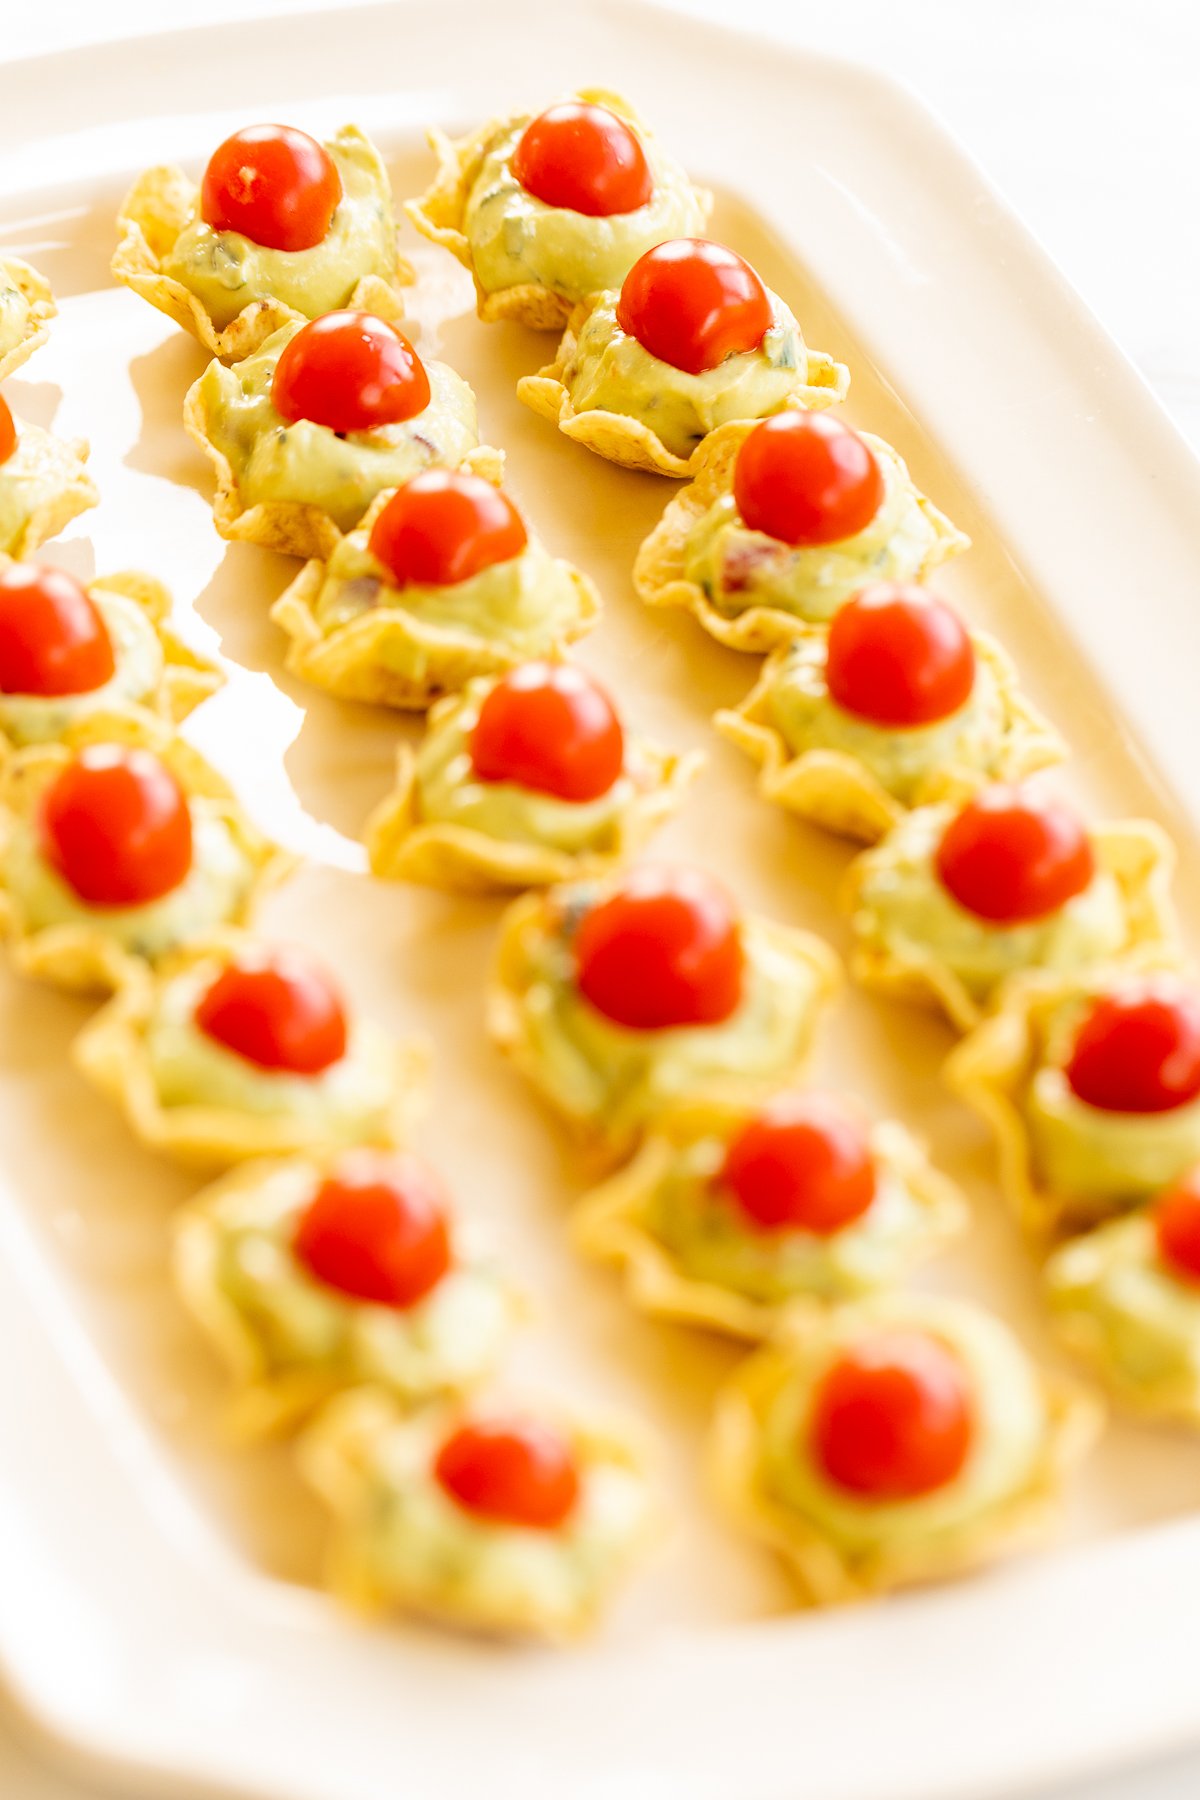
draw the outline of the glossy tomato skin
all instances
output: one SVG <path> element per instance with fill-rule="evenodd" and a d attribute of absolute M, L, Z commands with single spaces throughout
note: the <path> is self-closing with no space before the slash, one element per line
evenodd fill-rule
<path fill-rule="evenodd" d="M 316 1077 L 345 1056 L 348 1026 L 340 997 L 328 973 L 296 952 L 275 950 L 242 957 L 227 964 L 201 996 L 194 1013 L 196 1026 L 213 1040 L 263 1070 Z"/>
<path fill-rule="evenodd" d="M 17 447 L 18 437 L 12 413 L 2 395 L 0 395 L 0 464 L 7 462 Z"/>
<path fill-rule="evenodd" d="M 829 629 L 825 679 L 831 699 L 846 712 L 887 729 L 913 729 L 937 723 L 959 711 L 970 698 L 975 683 L 976 663 L 972 640 L 955 611 L 922 588 L 904 583 L 878 582 L 864 588 L 836 612 Z"/>
<path fill-rule="evenodd" d="M 623 284 L 616 314 L 620 328 L 657 359 L 692 375 L 716 367 L 733 354 L 756 349 L 774 321 L 770 299 L 757 273 L 736 252 L 703 239 L 672 239 L 649 250 L 634 264 Z"/>
<path fill-rule="evenodd" d="M 38 821 L 40 848 L 45 859 L 82 901 L 96 908 L 133 907 L 152 903 L 182 885 L 192 865 L 192 823 L 187 798 L 174 773 L 149 751 L 101 744 L 79 752 L 51 784 L 42 799 Z"/>
<path fill-rule="evenodd" d="M 1068 1085 L 1079 1100 L 1101 1110 L 1121 1113 L 1150 1114 L 1172 1110 L 1200 1097 L 1200 996 L 1168 978 L 1131 979 L 1095 1000 L 1077 1031 L 1065 1069 Z"/>
<path fill-rule="evenodd" d="M 358 1301 L 407 1310 L 424 1299 L 450 1270 L 452 1255 L 444 1192 L 433 1170 L 415 1158 L 403 1153 L 360 1149 L 344 1154 L 329 1171 L 296 1225 L 292 1246 L 299 1261 L 318 1282 Z"/>
<path fill-rule="evenodd" d="M 305 419 L 341 434 L 368 431 L 414 418 L 428 407 L 431 391 L 426 369 L 403 332 L 369 313 L 342 310 L 309 321 L 287 342 L 278 359 L 272 383 L 272 404 L 289 424 Z"/>
<path fill-rule="evenodd" d="M 764 1231 L 804 1231 L 827 1237 L 856 1221 L 869 1209 L 876 1193 L 876 1172 L 868 1135 L 848 1109 L 828 1096 L 793 1092 L 781 1095 L 754 1115 L 729 1143 L 717 1183 L 754 1227 Z"/>
<path fill-rule="evenodd" d="M 1160 1258 L 1172 1273 L 1189 1284 L 1200 1284 L 1200 1166 L 1188 1172 L 1180 1182 L 1156 1201 L 1151 1213 Z"/>
<path fill-rule="evenodd" d="M 323 242 L 343 193 L 337 167 L 323 146 L 307 134 L 292 127 L 268 124 L 246 127 L 227 138 L 212 155 L 201 184 L 200 215 L 213 230 L 239 233 L 262 247 L 289 252 L 308 250 Z"/>
<path fill-rule="evenodd" d="M 64 571 L 30 563 L 14 563 L 0 573 L 0 693 L 52 697 L 94 692 L 113 677 L 116 665 L 113 647 L 102 616 L 84 588 Z"/>
<path fill-rule="evenodd" d="M 590 216 L 608 216 L 631 212 L 649 203 L 653 193 L 653 180 L 640 139 L 630 125 L 605 106 L 571 100 L 552 107 L 530 122 L 519 140 L 512 161 L 513 174 L 524 189 L 546 205 Z"/>
<path fill-rule="evenodd" d="M 395 585 L 449 586 L 459 584 L 495 565 L 514 559 L 527 547 L 528 539 L 523 521 L 509 497 L 486 480 L 465 471 L 429 470 L 412 479 L 395 493 L 376 518 L 370 534 L 369 550 L 384 566 Z"/>
<path fill-rule="evenodd" d="M 735 462 L 733 492 L 739 515 L 747 526 L 797 548 L 841 542 L 865 530 L 877 514 L 885 496 L 884 478 L 871 448 L 857 433 L 830 414 L 790 410 L 762 420 L 745 438 Z"/>
<path fill-rule="evenodd" d="M 600 685 L 575 665 L 535 662 L 522 665 L 501 678 L 484 698 L 469 743 L 475 776 L 487 782 L 510 782 L 575 803 L 594 801 L 610 791 L 622 772 L 624 761 L 624 733 L 611 701 Z"/>
<path fill-rule="evenodd" d="M 575 937 L 577 987 L 591 1005 L 610 1020 L 629 1029 L 650 1030 L 718 1024 L 732 1016 L 741 999 L 744 959 L 737 914 L 723 888 L 702 872 L 647 867 L 630 872 L 616 889 L 587 912 Z"/>
<path fill-rule="evenodd" d="M 566 1523 L 579 1501 L 580 1479 L 572 1448 L 558 1432 L 541 1423 L 525 1420 L 481 1420 L 464 1424 L 441 1444 L 433 1470 L 441 1488 L 463 1509 L 494 1524 L 537 1530 L 555 1530 Z"/>
<path fill-rule="evenodd" d="M 811 1410 L 809 1448 L 823 1477 L 835 1486 L 863 1500 L 886 1504 L 914 1500 L 948 1485 L 961 1472 L 970 1450 L 973 1432 L 972 1401 L 962 1366 L 949 1347 L 925 1331 L 898 1329 L 880 1330 L 844 1353 L 823 1376 Z"/>
<path fill-rule="evenodd" d="M 960 906 L 990 924 L 1006 927 L 1050 917 L 1090 885 L 1096 867 L 1088 832 L 1073 810 L 1064 803 L 1019 787 L 996 784 L 980 790 L 951 821 L 936 852 L 935 865 L 940 882 Z"/>

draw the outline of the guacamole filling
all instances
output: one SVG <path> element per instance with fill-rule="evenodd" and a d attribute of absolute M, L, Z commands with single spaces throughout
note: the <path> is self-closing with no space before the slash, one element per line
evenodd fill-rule
<path fill-rule="evenodd" d="M 43 696 L 0 693 L 0 731 L 18 746 L 56 741 L 87 714 L 119 711 L 131 704 L 151 702 L 163 676 L 164 660 L 161 643 L 152 623 L 135 600 L 112 592 L 97 589 L 91 596 L 108 632 L 114 655 L 114 673 L 107 682 L 90 692 L 56 696 Z"/>
<path fill-rule="evenodd" d="M 1147 1399 L 1192 1396 L 1200 1389 L 1200 1285 L 1171 1270 L 1160 1257 L 1153 1220 L 1144 1211 L 1100 1228 L 1060 1248 L 1046 1265 L 1045 1276 L 1051 1308 L 1068 1333 L 1074 1328 L 1089 1339 L 1089 1348 L 1119 1385 L 1133 1392 L 1142 1391 Z"/>

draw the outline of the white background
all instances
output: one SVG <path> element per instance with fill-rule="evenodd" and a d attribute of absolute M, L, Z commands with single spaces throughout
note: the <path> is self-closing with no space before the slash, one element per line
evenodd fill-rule
<path fill-rule="evenodd" d="M 958 134 L 1142 371 L 1197 449 L 1200 445 L 1200 4 L 1194 0 L 862 0 L 680 0 L 673 0 L 686 31 L 686 15 L 737 20 L 746 28 L 817 49 L 872 60 L 910 83 Z M 177 25 L 304 10 L 300 0 L 45 0 L 18 8 L 17 0 L 0 0 L 0 61 Z M 1193 1800 L 1200 1791 L 1200 1757 L 1055 1795 L 1052 1800 Z M 5 1800 L 97 1800 L 96 1790 L 43 1771 L 0 1720 L 0 1795 Z M 1163 1646 L 1162 1656 L 1187 1653 L 1185 1646 Z M 1048 480 L 1070 478 L 1067 471 L 1047 471 Z"/>

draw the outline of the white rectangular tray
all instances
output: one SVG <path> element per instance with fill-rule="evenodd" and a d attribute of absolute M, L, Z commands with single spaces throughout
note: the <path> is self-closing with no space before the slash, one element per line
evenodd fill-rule
<path fill-rule="evenodd" d="M 795 304 L 811 341 L 852 365 L 850 417 L 898 443 L 919 481 L 976 540 L 942 584 L 1014 650 L 1033 694 L 1072 739 L 1074 787 L 1108 813 L 1153 811 L 1177 836 L 1184 916 L 1200 894 L 1194 683 L 1200 663 L 1200 480 L 1195 462 L 1139 380 L 956 146 L 903 91 L 852 66 L 795 55 L 633 4 L 414 2 L 204 30 L 59 56 L 0 70 L 0 247 L 31 256 L 63 301 L 51 344 L 9 386 L 18 412 L 90 437 L 104 504 L 46 554 L 83 574 L 140 564 L 172 583 L 196 639 L 236 665 L 229 689 L 190 728 L 268 823 L 315 860 L 270 907 L 268 930 L 322 946 L 356 996 L 390 1024 L 427 1029 L 437 1048 L 437 1102 L 424 1138 L 466 1207 L 486 1212 L 541 1309 L 522 1373 L 642 1412 L 660 1432 L 677 1531 L 594 1647 L 566 1655 L 483 1647 L 421 1629 L 363 1629 L 313 1589 L 320 1521 L 280 1450 L 234 1453 L 219 1440 L 220 1379 L 163 1278 L 166 1218 L 189 1184 L 138 1151 L 65 1060 L 83 1004 L 0 980 L 0 1668 L 20 1708 L 63 1756 L 160 1797 L 184 1788 L 278 1800 L 542 1800 L 964 1800 L 1095 1768 L 1184 1739 L 1199 1723 L 1190 1645 L 1200 1573 L 1200 1444 L 1120 1423 L 1081 1478 L 1064 1547 L 947 1589 L 829 1616 L 791 1616 L 786 1585 L 767 1557 L 732 1538 L 704 1500 L 697 1463 L 711 1393 L 732 1352 L 631 1316 L 613 1280 L 572 1260 L 560 1222 L 581 1181 L 561 1141 L 482 1039 L 479 1002 L 498 908 L 367 883 L 352 833 L 388 783 L 392 746 L 411 726 L 306 693 L 287 678 L 266 609 L 293 565 L 216 539 L 207 510 L 208 475 L 178 425 L 182 392 L 204 363 L 197 347 L 107 277 L 115 203 L 140 165 L 202 156 L 233 125 L 275 115 L 318 130 L 354 117 L 384 144 L 399 195 L 425 183 L 424 122 L 457 126 L 583 83 L 627 90 L 719 200 L 713 231 L 738 245 Z M 598 576 L 609 612 L 583 651 L 635 717 L 670 741 L 709 749 L 706 785 L 656 853 L 717 863 L 747 902 L 844 939 L 832 896 L 847 852 L 759 803 L 747 768 L 705 722 L 751 684 L 753 665 L 636 606 L 627 581 L 633 550 L 673 490 L 588 459 L 517 405 L 514 378 L 546 358 L 545 340 L 475 323 L 461 270 L 412 240 L 422 346 L 459 366 L 479 392 L 484 437 L 507 447 L 512 488 L 550 543 Z M 932 1021 L 852 995 L 844 1001 L 820 1073 L 915 1121 L 977 1202 L 972 1242 L 935 1279 L 984 1295 L 1046 1353 L 1031 1271 L 996 1195 L 984 1136 L 937 1084 L 948 1036 Z"/>

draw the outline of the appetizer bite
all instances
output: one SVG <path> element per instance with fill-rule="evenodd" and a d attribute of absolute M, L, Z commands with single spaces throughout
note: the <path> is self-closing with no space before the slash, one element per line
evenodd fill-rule
<path fill-rule="evenodd" d="M 1013 782 L 1065 756 L 1065 745 L 1023 697 L 1007 655 L 987 636 L 968 632 L 952 609 L 921 587 L 881 581 L 864 588 L 842 606 L 827 629 L 812 628 L 771 652 L 753 689 L 736 710 L 722 710 L 714 717 L 717 728 L 758 764 L 763 797 L 840 834 L 873 843 L 916 807 L 989 781 Z"/>
<path fill-rule="evenodd" d="M 784 1556 L 808 1604 L 831 1604 L 962 1572 L 1040 1534 L 1053 1517 L 1065 1473 L 1089 1446 L 1101 1420 L 1093 1401 L 1038 1371 L 1005 1324 L 974 1305 L 931 1295 L 876 1297 L 832 1310 L 819 1320 L 806 1314 L 738 1369 L 718 1399 L 711 1450 L 713 1477 L 734 1518 Z"/>
<path fill-rule="evenodd" d="M 1044 1283 L 1053 1321 L 1064 1344 L 1085 1362 L 1122 1404 L 1142 1414 L 1200 1425 L 1200 1167 L 1197 1163 L 1173 1187 L 1130 1216 L 1105 1224 L 1056 1250 L 1044 1267 Z"/>
<path fill-rule="evenodd" d="M 481 677 L 433 707 L 419 748 L 400 748 L 395 789 L 370 818 L 364 834 L 371 868 L 375 875 L 468 891 L 490 891 L 546 885 L 597 872 L 630 858 L 677 807 L 703 759 L 697 752 L 683 757 L 626 734 L 611 700 L 596 680 L 571 663 L 530 662 L 498 678 Z"/>
<path fill-rule="evenodd" d="M 594 586 L 578 569 L 551 556 L 529 532 L 507 494 L 470 471 L 430 470 L 376 502 L 361 526 L 342 539 L 326 561 L 310 561 L 273 607 L 271 616 L 291 637 L 287 666 L 308 681 L 343 697 L 421 711 L 443 694 L 456 692 L 474 677 L 501 673 L 533 657 L 557 657 L 595 622 L 601 606 Z"/>
<path fill-rule="evenodd" d="M 805 932 L 741 914 L 721 886 L 701 871 L 645 866 L 608 882 L 579 882 L 516 901 L 504 920 L 489 1004 L 490 1034 L 547 1102 L 591 1145 L 614 1161 L 632 1149 L 648 1124 L 683 1104 L 753 1100 L 798 1072 L 809 1050 L 818 1019 L 841 979 L 837 957 L 823 941 Z"/>
<path fill-rule="evenodd" d="M 402 1142 L 423 1088 L 428 1055 L 414 1042 L 398 1042 L 368 1019 L 350 1019 L 339 989 L 325 968 L 302 953 L 267 947 L 237 933 L 203 943 L 190 943 L 151 969 L 135 965 L 112 1001 L 84 1028 L 72 1051 L 82 1073 L 120 1106 L 136 1135 L 148 1146 L 189 1164 L 218 1169 L 253 1156 Z"/>
<path fill-rule="evenodd" d="M 711 196 L 691 184 L 681 166 L 664 151 L 627 102 L 603 89 L 585 89 L 536 116 L 520 113 L 492 120 L 457 142 L 433 128 L 428 137 L 439 163 L 432 187 L 404 208 L 419 231 L 451 252 L 473 275 L 480 319 L 511 319 L 536 329 L 562 330 L 576 304 L 600 289 L 617 288 L 640 255 L 665 239 L 702 231 L 711 208 Z"/>
<path fill-rule="evenodd" d="M 989 1122 L 997 1137 L 1002 1182 L 1023 1224 L 1037 1233 L 1090 1226 L 1171 1187 L 1200 1162 L 1200 997 L 1179 974 L 1166 970 L 1136 973 L 1107 969 L 1084 981 L 1033 982 L 1008 998 L 1003 1008 L 956 1048 L 945 1068 L 950 1085 Z"/>
<path fill-rule="evenodd" d="M 65 571 L 38 564 L 0 562 L 0 745 L 21 746 L 52 742 L 68 736 L 92 717 L 120 715 L 176 724 L 221 686 L 223 678 L 217 667 L 188 649 L 168 624 L 172 599 L 161 583 L 134 571 L 96 578 L 85 588 Z"/>
<path fill-rule="evenodd" d="M 965 1204 L 954 1185 L 930 1166 L 923 1150 L 899 1123 L 868 1121 L 857 1108 L 830 1096 L 796 1089 L 778 1094 L 761 1106 L 696 1106 L 682 1111 L 653 1131 L 631 1163 L 583 1201 L 575 1219 L 575 1239 L 585 1252 L 623 1266 L 632 1298 L 643 1310 L 752 1339 L 768 1337 L 784 1309 L 833 1303 L 900 1282 L 920 1262 L 937 1251 L 965 1225 Z"/>
<path fill-rule="evenodd" d="M 309 557 L 329 556 L 382 491 L 398 487 L 429 466 L 465 466 L 498 483 L 503 469 L 502 453 L 479 445 L 475 396 L 465 381 L 443 362 L 423 362 L 399 328 L 366 312 L 338 311 L 305 323 L 295 319 L 274 332 L 256 352 L 227 368 L 216 358 L 189 391 L 184 404 L 184 427 L 213 464 L 218 485 L 212 508 L 217 529 L 226 539 L 251 541 L 281 552 Z"/>
<path fill-rule="evenodd" d="M 400 287 L 413 277 L 397 250 L 390 185 L 378 150 L 358 128 L 346 125 L 325 145 L 294 127 L 266 124 L 243 128 L 222 143 L 212 155 L 199 188 L 179 167 L 161 165 L 143 173 L 126 196 L 117 220 L 119 242 L 111 267 L 113 276 L 180 324 L 218 357 L 245 358 L 285 323 L 348 307 L 395 319 L 403 313 Z"/>
<path fill-rule="evenodd" d="M 176 1221 L 173 1262 L 176 1285 L 185 1303 L 228 1365 L 238 1385 L 232 1423 L 247 1435 L 282 1428 L 347 1386 L 370 1381 L 410 1407 L 471 1388 L 490 1373 L 507 1344 L 521 1309 L 515 1295 L 467 1227 L 452 1221 L 447 1196 L 435 1171 L 409 1154 L 359 1148 L 329 1156 L 250 1162 L 199 1194 Z"/>
<path fill-rule="evenodd" d="M 661 520 L 639 549 L 634 566 L 634 586 L 647 605 L 685 608 L 715 639 L 733 649 L 760 654 L 795 637 L 804 625 L 827 623 L 862 587 L 875 582 L 913 583 L 968 546 L 970 541 L 914 485 L 900 456 L 879 437 L 854 431 L 835 417 L 790 408 L 758 423 L 735 422 L 719 427 L 694 455 L 694 480 L 670 502 Z"/>
<path fill-rule="evenodd" d="M 64 987 L 92 991 L 119 987 L 132 962 L 156 963 L 182 946 L 224 926 L 248 924 L 262 892 L 289 872 L 293 861 L 264 837 L 239 806 L 227 785 L 189 745 L 133 715 L 96 715 L 81 722 L 68 743 L 29 747 L 11 756 L 0 784 L 0 930 L 20 971 Z"/>
<path fill-rule="evenodd" d="M 50 286 L 44 277 L 27 263 L 15 258 L 0 258 L 0 381 L 4 380 L 26 361 L 48 338 L 48 321 L 58 314 Z"/>
<path fill-rule="evenodd" d="M 861 853 L 848 871 L 845 901 L 856 943 L 851 969 L 861 982 L 892 997 L 940 1008 L 958 1029 L 971 1029 L 1016 977 L 1035 972 L 1079 976 L 1105 963 L 1159 955 L 1174 939 L 1174 919 L 1167 892 L 1174 858 L 1167 836 L 1146 820 L 1087 827 L 1066 802 L 1026 786 L 999 783 L 980 788 L 964 803 L 923 806 L 906 815 L 875 848 Z"/>
<path fill-rule="evenodd" d="M 696 238 L 679 238 L 656 245 L 635 263 L 620 288 L 603 289 L 583 301 L 571 315 L 554 363 L 518 383 L 518 397 L 569 437 L 622 466 L 678 477 L 694 473 L 702 443 L 716 428 L 734 420 L 755 420 L 793 407 L 824 408 L 844 398 L 849 386 L 848 370 L 823 353 L 808 350 L 794 315 L 739 255 L 723 246 Z"/>
<path fill-rule="evenodd" d="M 63 440 L 36 424 L 15 420 L 4 398 L 0 395 L 0 554 L 22 558 L 62 531 L 76 516 L 99 503 L 97 488 L 85 468 L 90 448 L 85 440 Z"/>
<path fill-rule="evenodd" d="M 329 1585 L 346 1603 L 370 1613 L 393 1608 L 465 1628 L 510 1636 L 571 1640 L 594 1628 L 616 1585 L 656 1533 L 657 1514 L 642 1457 L 624 1434 L 566 1421 L 494 1398 L 461 1408 L 429 1408 L 413 1417 L 382 1393 L 362 1389 L 330 1403 L 301 1444 L 302 1471 L 333 1513 L 335 1533 L 328 1569 Z"/>

